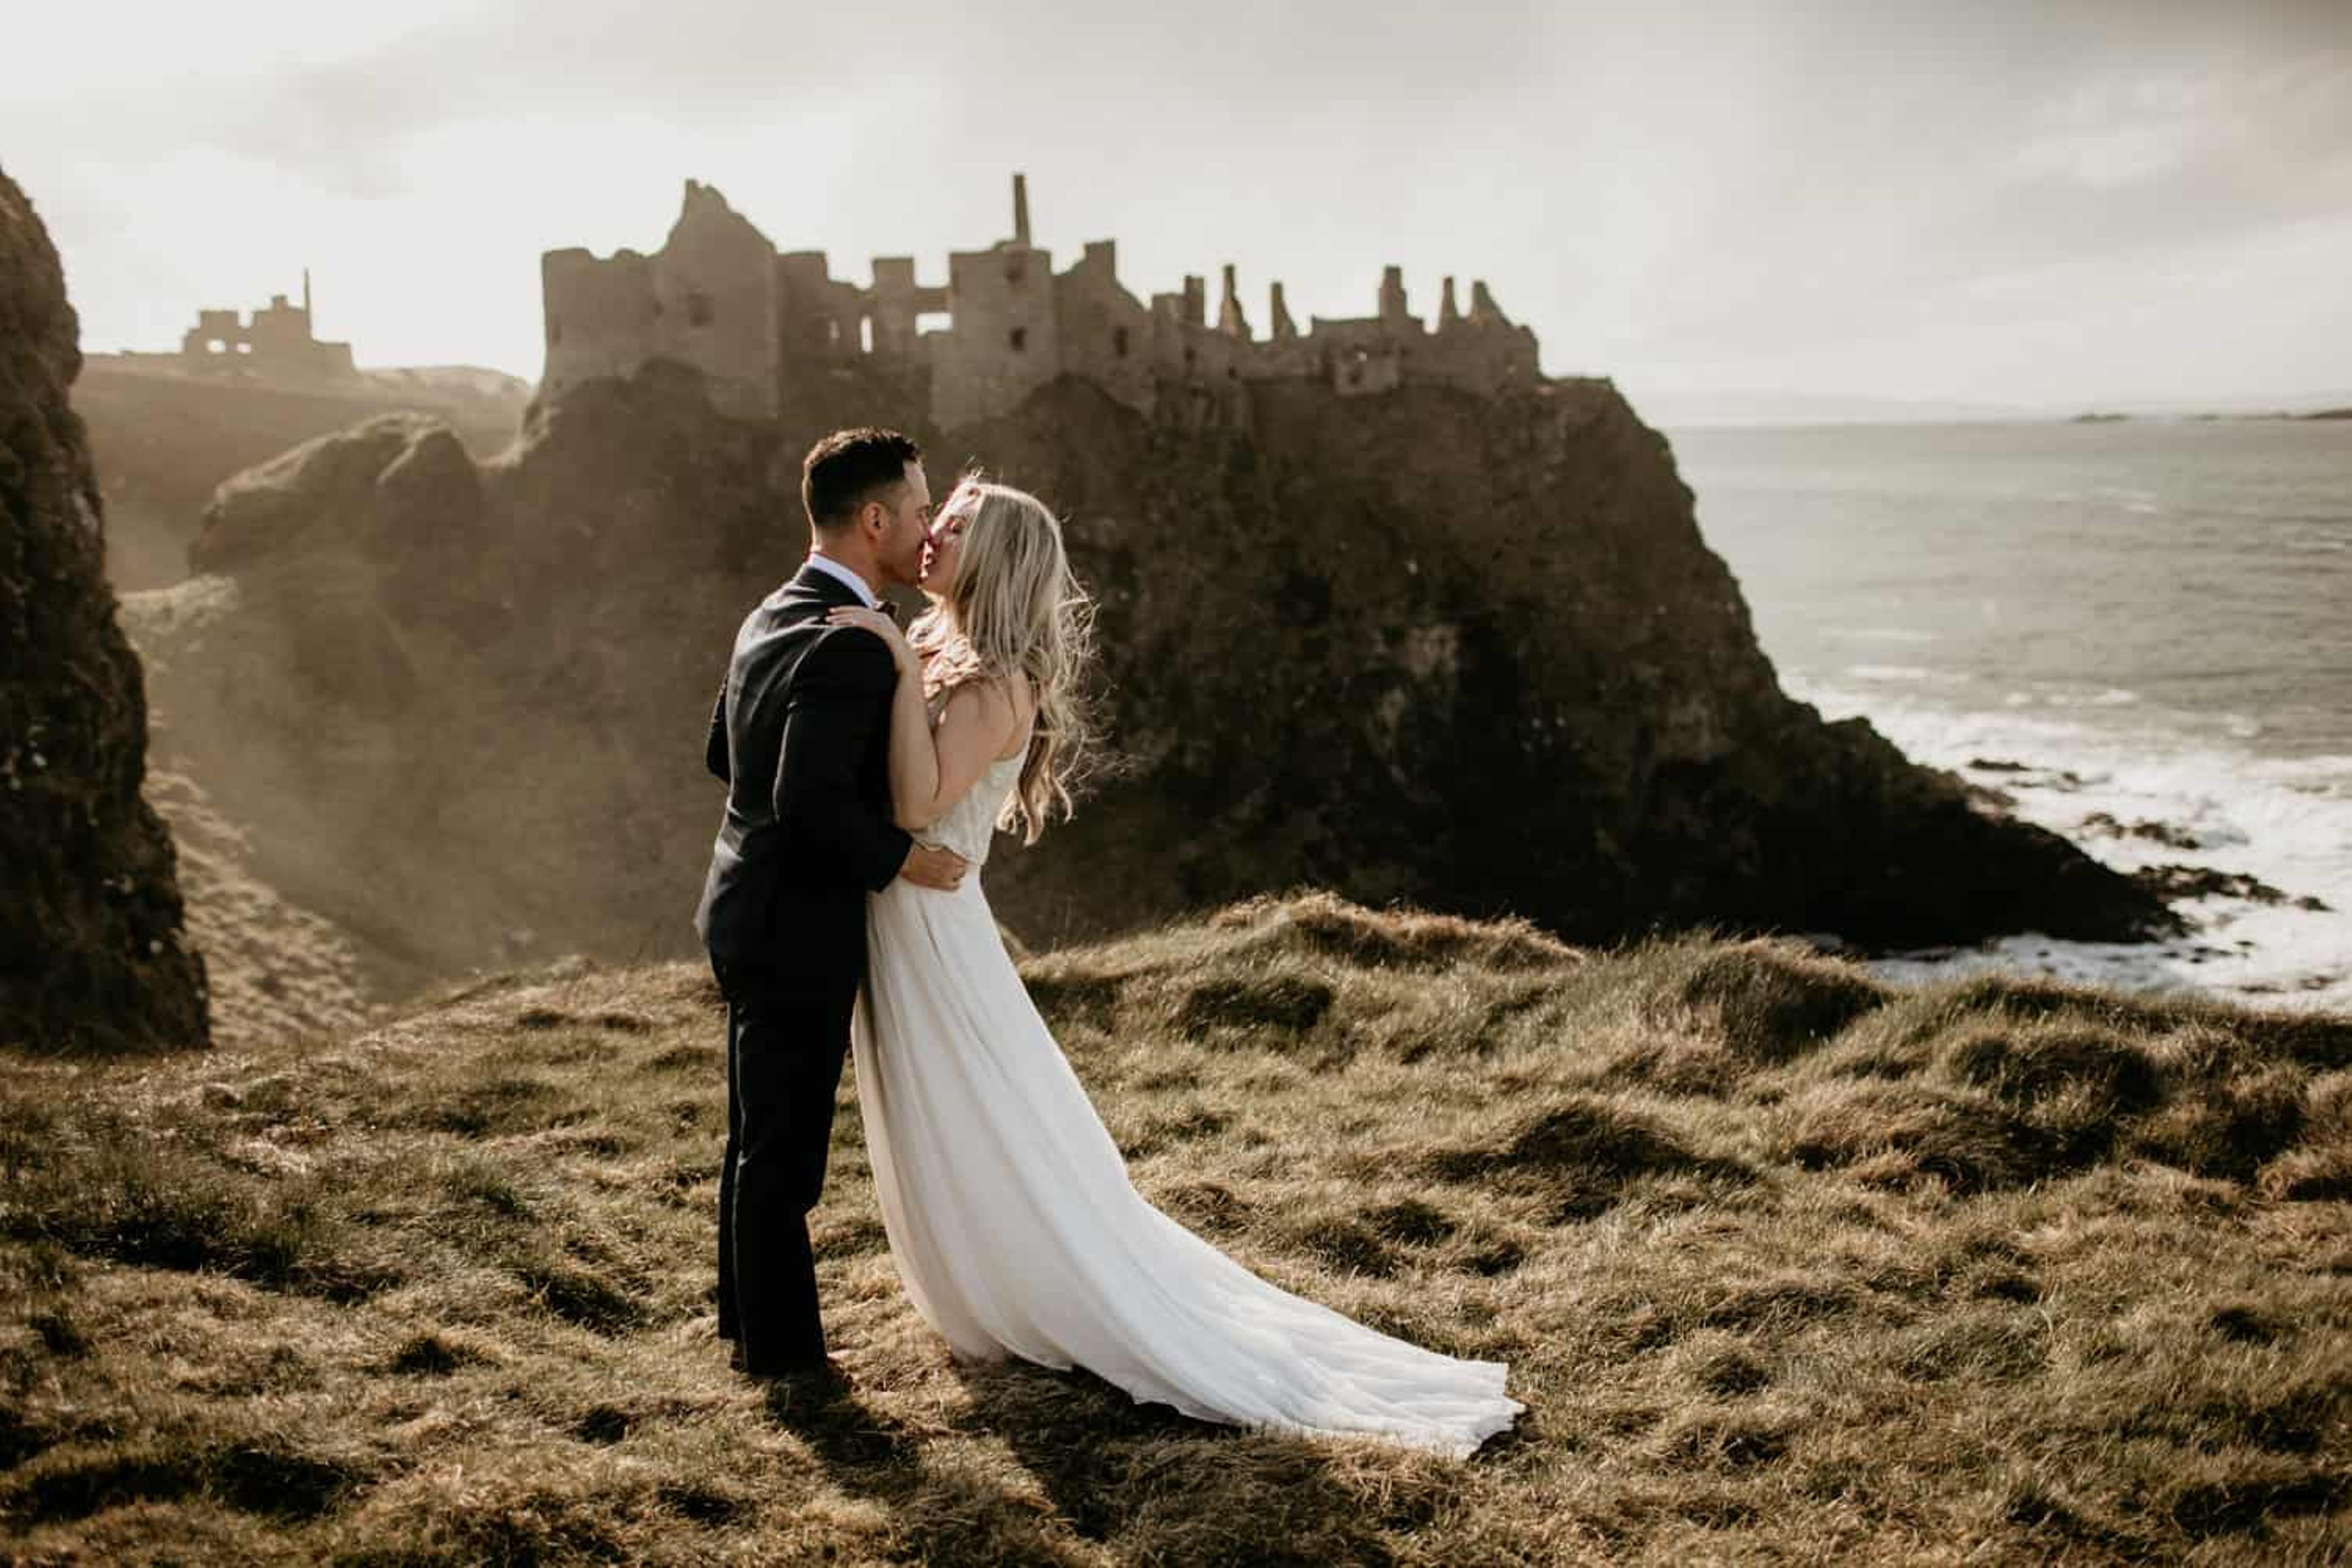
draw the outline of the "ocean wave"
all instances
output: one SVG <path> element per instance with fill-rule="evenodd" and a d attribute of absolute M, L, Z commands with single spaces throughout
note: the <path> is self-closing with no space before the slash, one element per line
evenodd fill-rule
<path fill-rule="evenodd" d="M 1828 628 L 1824 636 L 1843 640 L 1915 645 L 1934 643 L 1939 640 L 1938 634 L 1918 628 L 1868 626 Z"/>
<path fill-rule="evenodd" d="M 1857 664 L 1848 668 L 1846 673 L 1853 679 L 1878 683 L 1939 685 L 1965 685 L 1971 678 L 1962 673 L 1916 666 L 1885 664 Z"/>
<path fill-rule="evenodd" d="M 2007 691 L 2003 698 L 2004 705 L 2012 709 L 2038 706 L 2057 709 L 2082 708 L 2116 708 L 2135 705 L 2141 700 L 2139 694 L 2127 689 L 2108 687 L 2100 689 L 2062 688 Z"/>

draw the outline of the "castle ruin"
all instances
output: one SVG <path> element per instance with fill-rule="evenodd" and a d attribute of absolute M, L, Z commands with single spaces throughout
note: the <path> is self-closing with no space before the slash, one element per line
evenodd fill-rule
<path fill-rule="evenodd" d="M 1446 278 L 1434 328 L 1410 313 L 1400 268 L 1386 268 L 1373 316 L 1311 320 L 1305 333 L 1292 321 L 1280 282 L 1270 286 L 1265 336 L 1254 332 L 1236 291 L 1235 268 L 1225 265 L 1213 321 L 1201 276 L 1143 304 L 1118 280 L 1115 241 L 1087 242 L 1079 258 L 1060 273 L 1031 238 L 1025 177 L 1013 175 L 1013 235 L 983 250 L 950 253 L 945 285 L 921 284 L 911 257 L 874 258 L 868 287 L 833 279 L 823 251 L 781 252 L 713 188 L 688 180 L 681 212 L 661 249 L 649 257 L 625 248 L 604 259 L 578 247 L 542 256 L 546 355 L 541 395 L 602 376 L 625 376 L 658 358 L 700 370 L 715 406 L 737 418 L 771 419 L 832 372 L 863 367 L 927 379 L 931 423 L 945 429 L 1009 412 L 1056 376 L 1080 376 L 1139 413 L 1160 413 L 1173 402 L 1230 407 L 1246 383 L 1281 378 L 1322 379 L 1340 396 L 1371 395 L 1409 384 L 1442 384 L 1488 395 L 1540 380 L 1536 334 L 1506 318 L 1483 282 L 1474 282 L 1466 312 Z"/>
<path fill-rule="evenodd" d="M 200 309 L 196 324 L 184 333 L 177 361 L 182 367 L 206 370 L 232 367 L 267 374 L 329 377 L 354 374 L 353 353 L 350 343 L 320 342 L 312 336 L 312 302 L 310 273 L 304 269 L 302 304 L 294 307 L 284 293 L 273 295 L 268 306 L 252 310 L 248 321 L 236 310 Z M 138 359 L 152 361 L 168 357 L 161 355 L 138 355 Z"/>

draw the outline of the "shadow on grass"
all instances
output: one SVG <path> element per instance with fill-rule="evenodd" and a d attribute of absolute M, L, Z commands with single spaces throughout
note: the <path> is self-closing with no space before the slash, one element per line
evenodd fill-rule
<path fill-rule="evenodd" d="M 957 1369 L 971 1404 L 966 1429 L 1003 1439 L 1048 1497 L 1061 1523 L 1084 1541 L 1112 1544 L 1123 1559 L 1175 1562 L 1228 1561 L 1274 1564 L 1388 1563 L 1396 1558 L 1391 1534 L 1429 1522 L 1454 1488 L 1440 1468 L 1406 1459 L 1399 1468 L 1370 1464 L 1352 1447 L 1195 1420 L 1162 1404 L 1139 1404 L 1111 1384 L 1082 1370 L 1065 1373 L 1014 1362 Z"/>

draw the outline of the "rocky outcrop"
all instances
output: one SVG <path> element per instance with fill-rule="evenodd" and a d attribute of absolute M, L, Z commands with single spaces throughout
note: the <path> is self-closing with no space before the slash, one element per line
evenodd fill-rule
<path fill-rule="evenodd" d="M 1433 385 L 1344 401 L 1312 382 L 1253 384 L 1231 416 L 1149 418 L 1066 379 L 1003 419 L 925 437 L 937 488 L 969 457 L 1060 505 L 1080 573 L 1100 596 L 1108 761 L 1076 822 L 991 863 L 992 898 L 1029 941 L 1103 931 L 1296 884 L 1480 915 L 1513 912 L 1587 942 L 1689 925 L 1833 932 L 1864 946 L 1967 941 L 2010 930 L 2123 939 L 2169 926 L 2163 904 L 2049 833 L 2010 820 L 1949 776 L 1915 767 L 1860 721 L 1833 724 L 1781 694 L 1729 572 L 1701 539 L 1668 447 L 1604 381 L 1559 382 L 1494 401 Z M 310 447 L 223 491 L 197 552 L 227 574 L 139 600 L 140 634 L 172 711 L 159 739 L 230 818 L 257 824 L 256 870 L 291 898 L 367 938 L 384 974 L 419 974 L 571 947 L 618 954 L 679 952 L 719 801 L 699 769 L 699 727 L 740 615 L 795 564 L 803 544 L 790 462 L 823 430 L 922 405 L 903 388 L 844 372 L 771 426 L 716 415 L 690 371 L 656 363 L 629 381 L 591 381 L 536 407 L 520 441 L 467 487 L 428 426 L 373 423 Z"/>
<path fill-rule="evenodd" d="M 139 361 L 100 355 L 91 358 L 76 386 L 75 403 L 90 433 L 109 519 L 109 574 L 120 593 L 170 585 L 190 574 L 187 553 L 208 500 L 218 485 L 310 439 L 330 435 L 383 413 L 414 412 L 446 421 L 472 454 L 493 456 L 513 438 L 529 395 L 529 386 L 510 377 L 465 367 L 367 371 L 331 384 L 277 384 L 257 375 L 182 374 Z"/>
<path fill-rule="evenodd" d="M 208 1037 L 204 963 L 185 941 L 173 841 L 141 794 L 148 741 L 142 667 L 117 625 L 115 598 L 105 579 L 103 513 L 84 430 L 68 398 L 80 363 L 77 325 L 54 247 L 23 192 L 0 173 L 0 1044 L 43 1050 L 111 1051 L 204 1045 Z"/>
<path fill-rule="evenodd" d="M 1916 767 L 1861 721 L 1832 724 L 1781 694 L 1729 569 L 1704 544 L 1667 444 L 1603 381 L 1567 381 L 1491 400 L 1430 386 L 1340 404 L 1307 383 L 1255 387 L 1245 430 L 1148 429 L 1078 385 L 1062 384 L 1012 419 L 956 433 L 958 442 L 1065 507 L 1083 576 L 1100 592 L 1112 731 L 1130 763 L 1068 830 L 997 871 L 1003 900 L 1047 934 L 1120 924 L 1139 894 L 1161 911 L 1214 904 L 1265 888 L 1307 884 L 1480 915 L 1519 913 L 1577 941 L 1607 941 L 1661 927 L 1821 931 L 1874 947 L 1966 941 L 2023 928 L 2086 938 L 2145 934 L 2170 925 L 2162 907 L 2051 833 L 1983 813 L 1952 777 Z"/>

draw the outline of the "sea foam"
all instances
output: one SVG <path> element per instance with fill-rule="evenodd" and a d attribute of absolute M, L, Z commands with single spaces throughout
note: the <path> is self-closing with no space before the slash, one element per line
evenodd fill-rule
<path fill-rule="evenodd" d="M 2009 795 L 2020 817 L 2065 836 L 2095 858 L 2123 871 L 2166 864 L 2252 876 L 2285 896 L 2278 904 L 2248 898 L 2207 898 L 2178 905 L 2195 928 L 2187 939 L 2153 944 L 2082 944 L 2031 934 L 2005 938 L 1982 949 L 1905 954 L 1878 965 L 1892 978 L 1916 979 L 1989 968 L 2144 990 L 2196 990 L 2267 1005 L 2352 1008 L 2352 756 L 2265 757 L 2231 744 L 2228 736 L 2183 732 L 2155 714 L 2129 729 L 2073 721 L 2053 705 L 1974 711 L 1937 705 L 1921 689 L 1791 680 L 1791 691 L 1833 718 L 1861 714 L 1914 758 Z M 2139 824 L 2160 825 L 2170 843 L 2128 831 Z"/>

